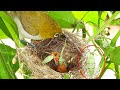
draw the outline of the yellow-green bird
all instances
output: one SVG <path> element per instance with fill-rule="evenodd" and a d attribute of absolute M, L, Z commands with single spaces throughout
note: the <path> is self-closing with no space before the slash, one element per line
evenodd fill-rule
<path fill-rule="evenodd" d="M 47 14 L 49 12 L 44 11 L 13 11 L 9 12 L 12 13 L 14 12 L 14 20 L 16 23 L 17 24 L 20 37 L 20 39 L 29 38 L 29 39 L 38 40 L 50 38 L 54 38 L 57 35 L 61 34 L 62 32 L 60 25 Z"/>

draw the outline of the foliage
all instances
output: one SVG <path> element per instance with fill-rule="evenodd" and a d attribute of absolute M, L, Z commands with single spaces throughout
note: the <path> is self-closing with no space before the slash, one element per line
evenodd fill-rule
<path fill-rule="evenodd" d="M 72 28 L 75 30 L 76 28 L 78 32 L 80 28 L 81 29 L 84 31 L 82 31 L 84 35 L 83 35 L 84 37 L 82 38 L 86 38 L 85 34 L 86 34 L 90 37 L 89 38 L 86 43 L 88 43 L 92 41 L 94 45 L 98 45 L 104 52 L 104 53 L 106 59 L 106 63 L 105 70 L 101 76 L 105 73 L 106 70 L 110 68 L 111 69 L 117 73 L 116 76 L 116 78 L 120 78 L 120 72 L 119 74 L 120 68 L 119 69 L 120 61 L 120 57 L 119 59 L 120 51 L 120 46 L 117 46 L 116 48 L 116 43 L 120 35 L 120 30 L 110 41 L 110 43 L 108 43 L 108 39 L 107 38 L 103 32 L 105 32 L 105 29 L 109 24 L 114 25 L 119 25 L 120 20 L 119 18 L 115 19 L 116 17 L 120 12 L 118 11 L 114 12 L 108 20 L 106 22 L 105 20 L 107 16 L 108 12 L 106 11 L 49 11 L 48 14 L 49 15 L 55 20 L 59 23 L 62 28 Z M 12 79 L 16 78 L 15 76 L 15 72 L 17 71 L 20 66 L 19 67 L 18 61 L 16 64 L 12 64 L 12 60 L 16 54 L 16 49 L 14 49 L 2 43 L 1 45 L 0 43 L 0 78 L 12 78 Z M 0 11 L 0 39 L 9 38 L 11 38 L 15 43 L 17 47 L 21 47 L 24 46 L 20 43 L 18 30 L 17 26 L 12 18 L 3 11 Z M 93 27 L 93 34 L 91 37 L 90 35 L 87 31 L 85 27 L 85 23 L 87 23 Z M 50 56 L 49 58 L 48 56 L 44 63 L 47 63 L 52 58 L 54 58 Z M 103 43 L 107 43 L 107 45 L 105 47 Z M 67 74 L 64 78 L 68 78 Z M 101 60 L 101 64 L 103 61 L 104 60 Z M 101 41 L 98 40 L 100 39 Z M 103 41 L 104 39 L 104 42 Z M 47 59 L 47 62 L 46 61 Z"/>
<path fill-rule="evenodd" d="M 15 75 L 15 73 L 18 68 L 18 62 L 14 65 L 12 64 L 12 60 L 14 57 L 16 53 L 16 50 L 10 47 L 3 44 L 0 44 L 0 78 L 4 79 L 9 78 L 16 78 Z"/>
<path fill-rule="evenodd" d="M 120 57 L 119 59 L 120 51 L 120 46 L 116 47 L 114 47 L 116 48 L 112 51 L 110 56 L 111 62 L 117 64 L 115 65 L 120 65 Z"/>

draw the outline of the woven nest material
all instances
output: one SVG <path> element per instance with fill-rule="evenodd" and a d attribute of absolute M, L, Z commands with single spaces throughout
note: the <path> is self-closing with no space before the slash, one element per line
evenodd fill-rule
<path fill-rule="evenodd" d="M 31 43 L 33 43 L 35 46 L 35 48 L 29 47 L 31 46 L 26 46 L 22 48 L 17 48 L 18 58 L 21 64 L 23 61 L 27 67 L 31 72 L 31 74 L 30 78 L 35 79 L 62 79 L 64 75 L 64 74 L 68 73 L 72 79 L 77 79 L 84 78 L 80 74 L 77 67 L 78 61 L 78 54 L 79 54 L 82 47 L 85 46 L 85 42 L 82 39 L 82 37 L 76 34 L 70 33 L 66 31 L 63 30 L 63 35 L 51 39 L 41 40 L 32 40 Z M 42 64 L 42 61 L 49 55 L 53 52 L 61 53 L 61 51 L 63 47 L 65 44 L 66 41 L 66 45 L 62 55 L 65 60 L 65 62 L 67 65 L 67 72 L 63 73 L 57 71 L 57 66 L 55 66 L 55 64 L 53 60 L 46 64 Z"/>

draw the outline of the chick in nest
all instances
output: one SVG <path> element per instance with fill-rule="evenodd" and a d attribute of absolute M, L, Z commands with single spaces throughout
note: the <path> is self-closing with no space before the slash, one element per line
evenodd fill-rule
<path fill-rule="evenodd" d="M 36 47 L 37 54 L 40 59 L 43 60 L 48 56 L 52 54 L 54 56 L 54 60 L 51 61 L 47 63 L 47 65 L 56 71 L 61 72 L 67 72 L 72 69 L 72 68 L 77 67 L 78 62 L 77 61 L 77 57 L 80 52 L 79 51 L 80 49 L 82 44 L 78 44 L 82 42 L 79 42 L 79 40 L 74 40 L 76 39 L 75 36 L 73 36 L 74 42 L 72 42 L 73 40 L 72 41 L 63 34 L 64 35 L 62 35 L 58 37 L 44 40 L 38 41 L 32 41 L 32 42 Z M 60 54 L 63 47 L 64 47 L 65 41 L 66 39 L 66 45 L 63 52 L 62 57 L 64 58 L 65 62 L 60 65 L 59 65 L 58 61 L 59 63 L 59 57 L 62 56 L 58 54 Z M 72 40 L 72 35 L 71 38 Z M 78 47 L 76 47 L 77 45 Z M 78 49 L 79 47 L 79 50 Z"/>

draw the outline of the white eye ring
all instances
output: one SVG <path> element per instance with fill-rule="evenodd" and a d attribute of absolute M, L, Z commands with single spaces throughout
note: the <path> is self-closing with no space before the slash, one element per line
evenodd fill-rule
<path fill-rule="evenodd" d="M 59 37 L 60 35 L 61 34 L 57 33 L 53 36 L 55 37 Z"/>

